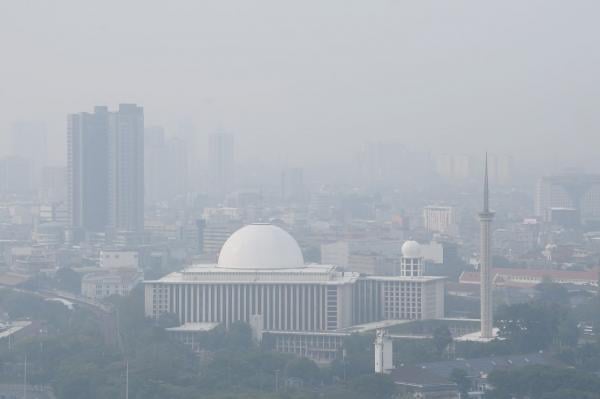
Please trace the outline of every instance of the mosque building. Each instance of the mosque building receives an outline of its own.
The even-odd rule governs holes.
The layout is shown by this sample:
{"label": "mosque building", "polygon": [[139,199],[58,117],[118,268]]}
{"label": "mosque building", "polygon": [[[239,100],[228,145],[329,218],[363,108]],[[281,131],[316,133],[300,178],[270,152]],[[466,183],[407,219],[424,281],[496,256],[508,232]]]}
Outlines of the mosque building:
{"label": "mosque building", "polygon": [[[354,272],[348,272],[335,265],[305,264],[299,245],[293,237],[280,227],[265,222],[245,226],[233,233],[222,247],[217,264],[200,264],[169,274],[158,280],[145,281],[145,313],[147,317],[157,318],[166,313],[176,314],[182,326],[219,323],[227,326],[236,321],[249,322],[258,338],[266,333],[274,336],[276,349],[327,361],[334,355],[341,338],[357,325],[394,320],[440,319],[444,317],[444,277],[422,276],[422,260],[419,244],[409,240],[403,244],[400,276],[364,276]],[[309,347],[313,349],[320,346],[331,349],[325,353],[306,353]]]}

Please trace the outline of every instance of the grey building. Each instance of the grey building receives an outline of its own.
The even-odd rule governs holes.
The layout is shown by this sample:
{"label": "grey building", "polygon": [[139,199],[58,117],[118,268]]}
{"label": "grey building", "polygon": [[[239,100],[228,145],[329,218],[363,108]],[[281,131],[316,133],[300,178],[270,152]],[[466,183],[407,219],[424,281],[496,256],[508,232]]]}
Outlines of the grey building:
{"label": "grey building", "polygon": [[109,228],[114,231],[125,231],[137,233],[142,233],[144,225],[144,121],[143,108],[133,104],[120,104],[118,112],[110,113],[109,136],[109,149],[108,153],[109,165],[108,183],[109,193]]}
{"label": "grey building", "polygon": [[69,219],[72,229],[84,232],[127,231],[139,233],[143,232],[144,186],[144,121],[142,108],[132,104],[121,104],[118,111],[112,113],[104,106],[95,107],[94,112],[73,114],[68,116],[68,199]]}
{"label": "grey building", "polygon": [[234,139],[231,134],[223,132],[219,132],[209,135],[209,141],[208,163],[209,177],[209,184],[208,191],[214,195],[222,198],[231,191],[233,187],[234,171]]}

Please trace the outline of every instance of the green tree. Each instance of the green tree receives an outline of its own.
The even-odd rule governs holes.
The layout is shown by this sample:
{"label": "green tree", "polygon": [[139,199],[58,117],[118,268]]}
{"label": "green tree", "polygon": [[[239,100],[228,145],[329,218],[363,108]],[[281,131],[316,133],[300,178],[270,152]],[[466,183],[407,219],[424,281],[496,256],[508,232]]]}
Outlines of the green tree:
{"label": "green tree", "polygon": [[252,332],[251,328],[249,324],[241,321],[236,321],[231,324],[228,330],[225,335],[225,345],[228,349],[237,350],[246,350],[250,349],[254,347],[254,343],[252,337]]}
{"label": "green tree", "polygon": [[382,374],[372,374],[370,375],[363,375],[353,380],[350,385],[351,390],[357,393],[359,398],[383,399],[391,398],[395,394],[396,390],[395,384],[390,376]]}
{"label": "green tree", "polygon": [[453,339],[450,331],[447,326],[443,325],[436,328],[433,332],[433,339],[438,355],[441,355],[448,346],[452,343]]}
{"label": "green tree", "polygon": [[523,303],[503,307],[497,312],[496,323],[500,330],[499,335],[507,339],[520,351],[534,351],[547,348],[553,343],[576,344],[576,324],[570,316],[568,308],[555,304],[548,304],[537,302]]}
{"label": "green tree", "polygon": [[287,377],[299,378],[306,383],[314,384],[318,383],[321,379],[321,374],[320,370],[313,360],[305,358],[294,358],[289,361],[286,365],[285,369],[285,373]]}
{"label": "green tree", "polygon": [[57,270],[55,275],[55,279],[57,284],[57,288],[74,293],[79,294],[81,293],[81,276],[76,272],[72,268],[64,267]]}
{"label": "green tree", "polygon": [[[600,379],[596,376],[571,369],[557,368],[545,366],[528,366],[522,368],[507,370],[496,370],[489,374],[488,381],[495,388],[488,396],[492,399],[514,398],[518,399],[533,398],[558,398],[557,393],[576,392],[574,397],[587,398],[590,394],[592,398],[598,399],[600,390]],[[561,398],[570,398],[573,396],[566,395]]]}
{"label": "green tree", "polygon": [[471,388],[471,382],[468,377],[467,372],[463,369],[456,368],[452,370],[450,377],[450,381],[454,382],[457,386],[460,393],[461,393],[461,397],[466,398],[468,397],[468,393]]}
{"label": "green tree", "polygon": [[567,305],[569,302],[569,297],[567,289],[561,284],[553,283],[551,279],[544,278],[542,282],[535,287],[537,292],[536,299],[541,302],[546,304],[550,304]]}

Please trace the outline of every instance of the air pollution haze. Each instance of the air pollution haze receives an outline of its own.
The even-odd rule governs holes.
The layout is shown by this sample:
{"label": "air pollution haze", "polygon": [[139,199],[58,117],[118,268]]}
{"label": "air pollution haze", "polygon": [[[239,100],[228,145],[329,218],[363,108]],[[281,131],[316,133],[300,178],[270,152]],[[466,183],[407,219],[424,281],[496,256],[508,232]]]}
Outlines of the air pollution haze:
{"label": "air pollution haze", "polygon": [[600,399],[600,78],[600,1],[214,0],[21,0],[0,2],[0,399],[544,399]]}
{"label": "air pollution haze", "polygon": [[111,105],[126,102],[142,104],[146,111],[146,125],[163,125],[170,134],[204,137],[219,127],[234,132],[241,148],[239,160],[270,159],[307,163],[346,160],[367,140],[398,140],[417,152],[481,152],[485,149],[543,160],[561,160],[568,164],[597,165],[594,149],[600,144],[598,106],[599,27],[595,18],[600,9],[596,1],[497,1],[408,2],[395,0],[357,1],[186,1],[160,2],[109,0],[91,3],[76,1],[32,1],[4,2],[0,7],[0,43],[2,50],[0,97],[0,132],[4,149],[10,147],[9,134],[15,121],[33,120],[47,124],[51,160],[64,159],[65,115],[76,110],[90,110],[97,104]]}

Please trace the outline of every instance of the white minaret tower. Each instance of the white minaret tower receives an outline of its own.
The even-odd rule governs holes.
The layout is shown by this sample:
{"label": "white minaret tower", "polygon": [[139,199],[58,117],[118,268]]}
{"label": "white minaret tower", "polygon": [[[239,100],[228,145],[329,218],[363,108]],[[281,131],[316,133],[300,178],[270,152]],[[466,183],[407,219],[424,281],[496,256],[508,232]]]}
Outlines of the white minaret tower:
{"label": "white minaret tower", "polygon": [[491,225],[494,215],[489,208],[488,166],[487,157],[486,152],[484,181],[483,200],[483,210],[479,213],[480,225],[480,262],[481,316],[481,338],[488,339],[493,338],[493,317],[492,294],[491,233]]}

